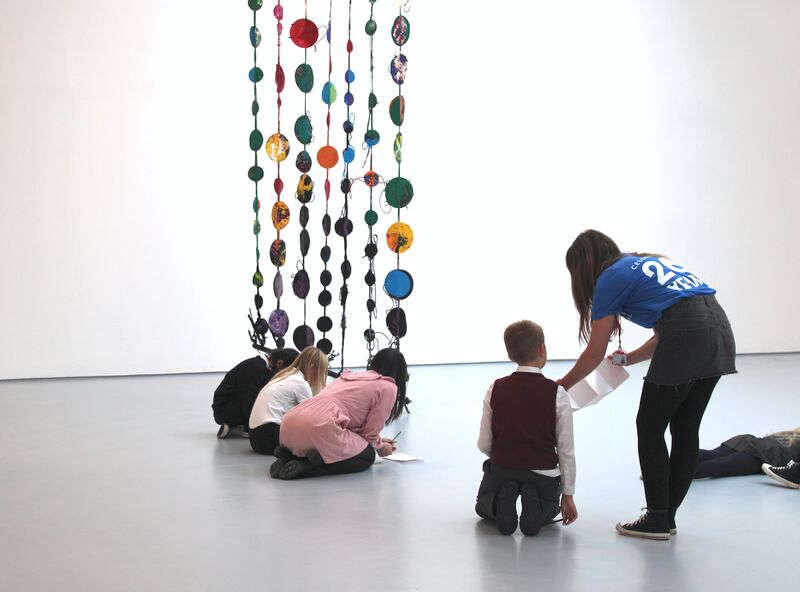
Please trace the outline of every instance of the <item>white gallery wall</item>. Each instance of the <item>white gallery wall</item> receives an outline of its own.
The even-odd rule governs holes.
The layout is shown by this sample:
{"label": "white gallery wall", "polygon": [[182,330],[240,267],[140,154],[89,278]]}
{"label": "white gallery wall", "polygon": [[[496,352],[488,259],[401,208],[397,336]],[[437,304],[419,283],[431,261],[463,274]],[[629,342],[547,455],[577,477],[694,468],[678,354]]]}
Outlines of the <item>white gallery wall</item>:
{"label": "white gallery wall", "polygon": [[[400,265],[415,277],[414,293],[403,304],[410,328],[401,345],[411,364],[503,360],[502,328],[518,318],[532,318],[544,325],[551,358],[574,358],[580,350],[563,253],[579,231],[595,227],[614,237],[622,249],[664,252],[716,288],[734,326],[740,352],[799,351],[797,235],[800,218],[800,35],[800,3],[783,0],[631,0],[474,4],[444,0],[412,0],[407,13],[410,23],[402,174],[413,182],[416,196],[402,215],[416,236]],[[250,354],[247,313],[252,304],[255,256],[249,150],[252,49],[247,38],[253,15],[245,2],[75,0],[47,5],[5,2],[0,16],[0,378],[222,371]],[[289,286],[298,255],[294,121],[304,109],[292,75],[303,54],[285,37],[291,22],[302,15],[302,1],[287,0],[282,58],[287,75],[281,125],[293,148],[281,171],[293,219],[281,235],[288,247],[283,307],[296,327],[303,309]],[[361,334],[367,325],[363,217],[369,199],[363,184],[357,184],[349,207],[356,224],[348,249],[354,269],[347,308],[346,365],[363,365],[367,354]],[[394,51],[388,29],[398,9],[390,0],[376,0],[376,80],[378,144],[374,167],[387,179],[397,176],[387,104],[396,91],[387,72]],[[368,0],[353,1],[356,176],[366,171],[361,143],[366,121]],[[266,137],[277,130],[274,87],[275,22],[269,1],[258,17],[264,39],[258,55],[267,77],[259,86],[260,126]],[[340,95],[332,110],[331,144],[343,149],[344,85],[347,1],[334,0],[333,78]],[[316,199],[311,205],[308,324],[315,326],[318,315],[323,173],[315,163]],[[259,153],[267,176],[261,186],[265,315],[274,307],[267,249],[275,234],[269,221],[274,165]],[[320,91],[328,54],[324,41],[308,55],[317,79],[307,107],[315,128],[314,155],[326,133]],[[379,283],[394,263],[383,236],[396,215],[385,207],[376,229],[383,254],[377,260]],[[334,295],[341,284],[342,240],[331,233]],[[331,215],[336,220],[342,207],[341,165],[332,171]],[[321,25],[327,18],[328,2],[309,0],[309,17]],[[383,293],[374,327],[384,332],[388,301]],[[622,343],[632,348],[645,334],[631,327]],[[336,303],[328,310],[338,328],[341,310]],[[337,328],[330,336],[339,352]]]}

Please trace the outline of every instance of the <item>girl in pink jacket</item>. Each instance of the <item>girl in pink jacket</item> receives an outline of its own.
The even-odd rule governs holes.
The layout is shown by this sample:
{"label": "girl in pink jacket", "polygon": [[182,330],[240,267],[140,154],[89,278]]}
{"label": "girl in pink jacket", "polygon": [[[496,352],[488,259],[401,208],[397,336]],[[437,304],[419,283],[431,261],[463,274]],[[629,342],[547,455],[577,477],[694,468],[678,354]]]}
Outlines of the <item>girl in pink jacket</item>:
{"label": "girl in pink jacket", "polygon": [[396,349],[386,348],[379,351],[364,372],[346,371],[314,397],[299,404],[284,415],[280,432],[280,445],[275,452],[277,459],[270,468],[270,476],[285,480],[327,475],[359,472],[367,469],[374,463],[376,451],[379,456],[390,455],[395,449],[395,441],[380,436],[381,427],[400,416],[406,404],[407,365],[403,355]]}

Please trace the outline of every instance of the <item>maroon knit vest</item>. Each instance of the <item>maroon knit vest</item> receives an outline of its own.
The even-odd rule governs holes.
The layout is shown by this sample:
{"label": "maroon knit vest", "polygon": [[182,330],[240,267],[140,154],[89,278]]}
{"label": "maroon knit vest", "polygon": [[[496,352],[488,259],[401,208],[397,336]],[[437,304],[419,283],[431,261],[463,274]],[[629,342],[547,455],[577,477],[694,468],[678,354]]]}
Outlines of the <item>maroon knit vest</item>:
{"label": "maroon knit vest", "polygon": [[554,469],[558,466],[555,404],[558,384],[539,373],[515,372],[510,375],[495,381],[491,396],[492,420],[492,433],[491,462],[505,469],[520,470],[543,470]]}

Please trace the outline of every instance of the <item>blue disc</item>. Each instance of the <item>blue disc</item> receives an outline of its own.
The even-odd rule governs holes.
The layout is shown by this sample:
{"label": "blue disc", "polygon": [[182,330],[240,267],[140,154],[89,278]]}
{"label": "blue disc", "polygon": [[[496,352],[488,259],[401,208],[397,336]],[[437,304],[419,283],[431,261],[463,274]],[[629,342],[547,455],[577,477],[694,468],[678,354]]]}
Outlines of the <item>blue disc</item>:
{"label": "blue disc", "polygon": [[355,77],[354,73],[352,70],[348,69],[345,74],[344,78],[347,83],[351,83],[354,81]]}
{"label": "blue disc", "polygon": [[395,269],[388,273],[384,282],[384,288],[388,295],[394,299],[398,300],[402,300],[408,297],[413,290],[413,278],[407,271],[400,269]]}
{"label": "blue disc", "polygon": [[354,150],[350,145],[343,150],[342,156],[345,163],[352,163],[356,154]]}

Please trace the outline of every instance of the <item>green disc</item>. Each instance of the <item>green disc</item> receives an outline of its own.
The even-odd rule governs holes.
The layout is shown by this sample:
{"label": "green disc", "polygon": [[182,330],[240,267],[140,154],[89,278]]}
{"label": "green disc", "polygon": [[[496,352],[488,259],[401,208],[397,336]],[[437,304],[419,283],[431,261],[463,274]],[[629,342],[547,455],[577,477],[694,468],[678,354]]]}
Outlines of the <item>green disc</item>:
{"label": "green disc", "polygon": [[404,120],[405,104],[405,98],[401,95],[393,98],[390,103],[389,110],[390,118],[394,125],[401,126]]}
{"label": "green disc", "polygon": [[299,89],[304,93],[308,93],[313,89],[314,83],[314,75],[312,67],[308,63],[303,63],[298,66],[295,71],[295,82]]}
{"label": "green disc", "polygon": [[373,210],[368,210],[365,214],[364,219],[368,226],[373,226],[377,223],[378,219],[378,213]]}
{"label": "green disc", "polygon": [[414,193],[412,184],[406,179],[402,177],[397,177],[390,180],[387,184],[385,192],[387,201],[392,207],[399,208],[406,207],[412,199]]}
{"label": "green disc", "polygon": [[296,121],[294,125],[294,133],[300,143],[305,145],[311,143],[313,135],[313,127],[310,118],[306,115],[301,115]]}
{"label": "green disc", "polygon": [[256,151],[260,150],[264,144],[264,139],[262,133],[256,129],[251,132],[249,139],[249,145],[251,150]]}

